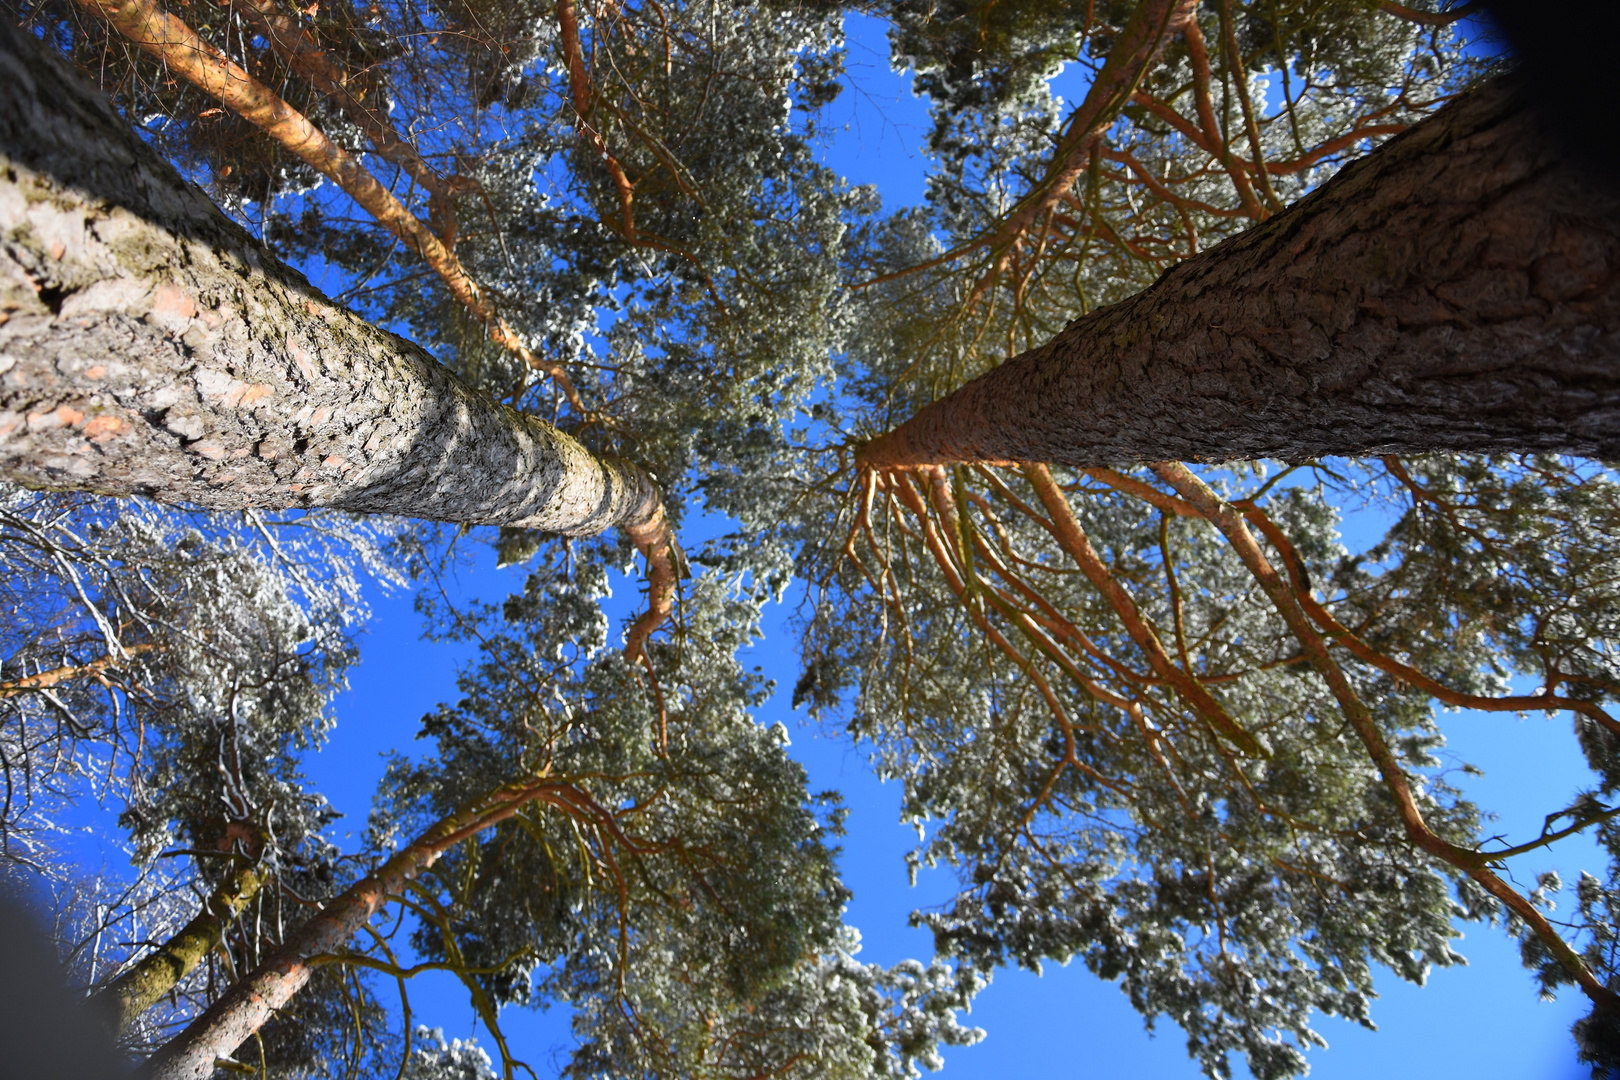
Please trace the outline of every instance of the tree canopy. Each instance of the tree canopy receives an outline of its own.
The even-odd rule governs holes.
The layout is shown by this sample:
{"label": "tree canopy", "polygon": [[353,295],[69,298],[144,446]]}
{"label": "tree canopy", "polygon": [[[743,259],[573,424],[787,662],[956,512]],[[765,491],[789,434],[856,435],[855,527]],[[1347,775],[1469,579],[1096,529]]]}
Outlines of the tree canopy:
{"label": "tree canopy", "polygon": [[[913,1077],[982,1035],[960,1016],[997,967],[1080,960],[1149,1019],[1175,1021],[1204,1074],[1301,1075],[1322,1013],[1371,1026],[1376,966],[1410,982],[1460,961],[1458,921],[1492,922],[1520,942],[1531,985],[1591,999],[1575,1038],[1595,1070],[1620,1064],[1619,863],[1592,867],[1563,908],[1556,874],[1525,886],[1509,872],[1579,832],[1620,856],[1620,673],[1614,665],[1620,487],[1604,464],[1555,452],[1605,446],[1616,251],[1612,199],[1536,204],[1554,224],[1499,260],[1455,239],[1482,216],[1459,211],[1425,248],[1401,230],[1344,276],[1404,273],[1439,249],[1483,270],[1439,298],[1484,314],[1469,332],[1566,357],[1556,390],[1587,402],[1600,438],[1508,447],[1489,415],[1435,453],[1379,454],[1354,414],[1328,409],[1308,451],[1255,461],[1262,408],[1171,408],[1151,422],[1195,453],[962,453],[936,460],[875,453],[880,437],[976,378],[1052,341],[1126,340],[1107,311],[1190,311],[1176,283],[1302,239],[1300,203],[1356,158],[1353,204],[1427,208],[1443,151],[1481,145],[1450,119],[1518,98],[1463,8],[1360,0],[1118,0],[1052,5],[382,0],[279,7],[274,0],[7,0],[6,63],[36,90],[7,124],[0,430],[0,591],[11,617],[0,635],[0,840],[11,879],[55,882],[57,939],[74,980],[146,1075],[510,1077],[527,1068],[502,1034],[503,1009],[568,1003],[578,1044],[564,1071],[583,1077]],[[917,915],[938,955],[887,967],[861,962],[837,862],[844,815],[756,715],[771,687],[743,659],[765,608],[799,582],[802,668],[792,699],[903,787],[916,864],[954,868],[955,898]],[[434,640],[473,651],[453,699],[420,720],[426,751],[393,756],[359,846],[344,850],[302,765],[321,746],[364,619],[360,581],[414,582]],[[925,201],[897,210],[821,163],[829,105],[845,87],[844,15],[876,16],[932,111]],[[1567,713],[1593,774],[1531,837],[1496,837],[1445,763],[1445,711]],[[98,801],[114,811],[131,870],[83,880],[49,834],[70,803]],[[453,972],[488,1033],[487,1051],[443,1036],[410,1008],[409,979]],[[522,578],[504,604],[460,604],[436,584],[470,545]],[[1288,301],[1263,312],[1252,334],[1286,378],[1309,381]],[[641,554],[646,610],[622,629],[606,615],[609,576]],[[1494,146],[1524,176],[1566,175],[1522,119]],[[1400,309],[1379,332],[1418,352],[1461,325]],[[121,120],[75,105],[37,87],[93,79]],[[1217,350],[1204,344],[1198,394],[1231,397]],[[1081,101],[1054,95],[1058,73],[1085,76]],[[1462,415],[1453,379],[1424,408]]]}

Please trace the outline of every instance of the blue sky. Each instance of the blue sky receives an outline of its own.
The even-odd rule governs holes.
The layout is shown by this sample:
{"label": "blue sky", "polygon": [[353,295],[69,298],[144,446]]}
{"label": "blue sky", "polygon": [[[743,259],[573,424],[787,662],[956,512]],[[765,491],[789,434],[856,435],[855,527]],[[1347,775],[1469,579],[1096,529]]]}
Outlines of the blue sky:
{"label": "blue sky", "polygon": [[[1555,1003],[1539,1002],[1512,942],[1492,927],[1468,926],[1461,946],[1470,966],[1438,971],[1421,990],[1388,976],[1374,1009],[1377,1034],[1325,1017],[1318,1026],[1331,1048],[1310,1055],[1313,1078],[1347,1080],[1378,1074],[1485,1077],[1506,1080],[1578,1080],[1588,1073],[1576,1063],[1568,1026],[1586,1010],[1579,995],[1566,993]],[[944,1077],[975,1080],[1012,1076],[1196,1078],[1199,1074],[1173,1024],[1151,1036],[1118,989],[1077,966],[1047,968],[1043,975],[1005,970],[979,998],[970,1020],[990,1033],[979,1046],[947,1051]],[[899,786],[877,783],[859,752],[810,728],[786,701],[799,669],[785,620],[790,603],[772,610],[754,659],[781,688],[763,711],[762,722],[782,721],[793,734],[792,751],[810,770],[813,789],[836,788],[851,809],[842,867],[855,896],[847,917],[864,935],[863,959],[887,963],[931,952],[927,933],[907,927],[909,912],[947,899],[954,886],[946,871],[925,872],[911,889],[903,860],[916,835],[899,821]],[[407,597],[380,598],[352,690],[338,703],[338,732],[311,772],[358,827],[381,767],[379,752],[413,736],[418,718],[440,700],[454,698],[455,651],[418,642],[419,625]],[[854,182],[876,184],[888,210],[922,199],[929,123],[925,104],[910,96],[910,77],[890,71],[882,24],[860,16],[849,19],[851,85],[830,108],[835,135],[823,149],[825,161]],[[1454,714],[1444,719],[1452,753],[1485,771],[1467,786],[1478,802],[1499,812],[1501,828],[1516,835],[1534,834],[1547,811],[1561,807],[1588,775],[1564,717]],[[571,1043],[564,1009],[544,1014],[509,1014],[504,1020],[516,1052],[546,1073]],[[461,1038],[477,1032],[459,987],[448,979],[413,989],[413,1002],[424,1019]],[[501,596],[521,579],[482,567],[460,579],[470,595]],[[638,582],[622,580],[613,603],[626,616],[635,608]],[[1077,100],[1085,84],[1060,76],[1059,93]],[[1571,881],[1570,857],[1557,859]]]}

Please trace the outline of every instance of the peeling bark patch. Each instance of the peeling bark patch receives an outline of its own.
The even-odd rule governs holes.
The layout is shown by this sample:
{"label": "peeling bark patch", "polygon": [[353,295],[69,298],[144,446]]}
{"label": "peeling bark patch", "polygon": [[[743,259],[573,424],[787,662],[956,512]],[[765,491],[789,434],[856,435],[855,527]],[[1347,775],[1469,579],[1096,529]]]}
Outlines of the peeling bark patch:
{"label": "peeling bark patch", "polygon": [[182,322],[198,315],[199,308],[191,296],[172,284],[166,284],[159,287],[156,291],[152,309],[152,313],[161,320],[169,322]]}
{"label": "peeling bark patch", "polygon": [[306,382],[313,383],[317,380],[318,374],[311,361],[308,353],[290,333],[286,338],[286,350],[296,363]]}
{"label": "peeling bark patch", "polygon": [[115,415],[103,414],[92,418],[83,429],[84,436],[92,442],[103,442],[130,430],[129,425],[121,418]]}

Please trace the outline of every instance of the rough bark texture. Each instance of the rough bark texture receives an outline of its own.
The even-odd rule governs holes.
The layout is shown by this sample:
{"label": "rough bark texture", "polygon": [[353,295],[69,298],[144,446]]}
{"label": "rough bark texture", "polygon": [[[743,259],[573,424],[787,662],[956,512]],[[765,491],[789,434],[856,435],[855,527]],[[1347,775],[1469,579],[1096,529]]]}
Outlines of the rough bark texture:
{"label": "rough bark texture", "polygon": [[351,510],[582,533],[648,521],[662,504],[655,484],[634,465],[595,458],[576,441],[465,386],[423,350],[337,307],[269,254],[130,131],[98,93],[32,38],[0,19],[0,475],[32,486],[133,494],[221,509],[330,506]]}
{"label": "rough bark texture", "polygon": [[[497,313],[488,294],[472,279],[451,249],[455,232],[448,222],[443,240],[403,205],[358,159],[337,145],[309,119],[203,39],[185,21],[165,12],[156,0],[78,0],[82,8],[108,21],[117,31],[163,64],[169,73],[185,79],[232,110],[335,183],[380,224],[428,263],[458,302],[485,325],[491,340],[519,356],[531,368],[548,373],[582,414],[584,407],[563,368],[531,352]],[[332,72],[330,62],[310,81],[322,90]],[[312,68],[309,55],[294,52],[291,57],[294,68]],[[382,135],[365,119],[356,122],[374,141]],[[286,43],[266,24],[272,45],[280,49]],[[405,145],[396,136],[391,145],[396,152]],[[451,204],[440,197],[438,207],[445,212]]]}
{"label": "rough bark texture", "polygon": [[1568,452],[1615,460],[1620,452],[1620,192],[1578,170],[1547,141],[1515,85],[1500,79],[1470,94],[1345,169],[1324,187],[1267,222],[1175,267],[1147,291],[1075,322],[1052,341],[973,381],[861,450],[861,462],[878,468],[963,461],[1037,461],[1086,467],[1128,462],[1477,450]]}

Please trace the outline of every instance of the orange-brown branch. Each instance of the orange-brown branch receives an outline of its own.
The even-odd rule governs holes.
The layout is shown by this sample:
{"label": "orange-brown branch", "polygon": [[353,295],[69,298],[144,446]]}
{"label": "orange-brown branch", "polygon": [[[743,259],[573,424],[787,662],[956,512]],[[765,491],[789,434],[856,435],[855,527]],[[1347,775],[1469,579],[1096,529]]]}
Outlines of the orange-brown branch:
{"label": "orange-brown branch", "polygon": [[1152,670],[1172,686],[1213,729],[1251,756],[1262,757],[1267,755],[1254,736],[1239,725],[1210,693],[1188,672],[1178,667],[1171,659],[1154,631],[1130,597],[1113,577],[1091,544],[1062,491],[1045,465],[1031,464],[1024,467],[1024,473],[1050,516],[1060,545],[1114,609],[1130,637],[1143,652]]}
{"label": "orange-brown branch", "polygon": [[273,0],[214,0],[227,10],[240,14],[297,73],[338,106],[342,114],[362,130],[379,156],[403,169],[428,192],[442,243],[453,251],[458,230],[454,201],[457,194],[480,189],[477,181],[461,176],[445,177],[422,157],[415,145],[400,136],[386,115],[366,105],[349,87],[349,74],[320,46],[303,26],[279,10]]}
{"label": "orange-brown branch", "polygon": [[1391,0],[1380,0],[1378,6],[1381,10],[1404,20],[1424,25],[1437,27],[1449,25],[1473,14],[1482,9],[1483,4],[1478,0],[1463,4],[1438,12],[1430,12],[1414,9]]}
{"label": "orange-brown branch", "polygon": [[1233,183],[1245,212],[1255,220],[1264,220],[1270,213],[1282,210],[1280,203],[1266,209],[1259,203],[1248,175],[1231,151],[1227,139],[1215,120],[1211,90],[1211,70],[1203,36],[1195,18],[1189,18],[1186,23],[1183,33],[1193,71],[1193,88],[1196,107],[1209,150],[1221,164]]}
{"label": "orange-brown branch", "polygon": [[1620,1015],[1620,996],[1601,983],[1572,948],[1522,895],[1502,881],[1490,868],[1491,855],[1455,845],[1435,833],[1426,822],[1406,776],[1366,706],[1362,703],[1289,587],[1271,565],[1238,509],[1224,500],[1180,463],[1159,463],[1153,469],[1218,528],[1274,604],[1315,669],[1325,680],[1344,714],[1377,768],[1395,802],[1406,833],[1415,846],[1469,875],[1530,925],[1597,1006]]}
{"label": "orange-brown branch", "polygon": [[1620,736],[1620,723],[1596,702],[1562,696],[1549,691],[1538,695],[1512,695],[1497,697],[1464,693],[1446,686],[1418,669],[1374,648],[1338,620],[1312,595],[1301,559],[1288,537],[1260,508],[1247,503],[1238,503],[1243,514],[1279,552],[1289,573],[1296,597],[1307,613],[1336,642],[1363,661],[1451,706],[1486,711],[1567,710],[1584,714]]}
{"label": "orange-brown branch", "polygon": [[627,633],[624,654],[631,662],[643,657],[645,644],[652,634],[668,620],[673,612],[679,568],[679,555],[663,507],[659,507],[644,524],[627,528],[626,535],[647,560],[648,610],[636,619]]}
{"label": "orange-brown branch", "polygon": [[1196,0],[1146,0],[1138,5],[1083,100],[1066,125],[1046,175],[1018,203],[993,234],[973,244],[1004,251],[1055,204],[1085,171],[1090,145],[1113,122],[1176,33],[1192,20]]}
{"label": "orange-brown branch", "polygon": [[126,648],[123,658],[110,655],[78,665],[65,665],[28,676],[0,682],[0,700],[5,700],[28,692],[52,688],[74,679],[87,677],[101,680],[105,671],[119,665],[129,657],[155,649],[154,644],[142,644]]}
{"label": "orange-brown branch", "polygon": [[917,518],[923,530],[924,543],[945,577],[946,585],[968,613],[975,626],[1034,683],[1056,721],[1066,734],[1072,733],[1073,724],[1044,675],[988,620],[981,606],[968,602],[966,584],[953,558],[934,525],[925,502],[905,474],[897,473],[892,476],[892,487],[899,499]]}
{"label": "orange-brown branch", "polygon": [[995,228],[929,261],[868,280],[864,286],[874,285],[949,262],[986,247],[990,252],[990,268],[970,292],[966,307],[970,307],[1004,268],[1013,249],[1034,223],[1048,215],[1086,170],[1092,145],[1116,119],[1170,41],[1194,12],[1197,0],[1141,0],[1080,105],[1071,114],[1044,176],[1018,201]]}
{"label": "orange-brown branch", "polygon": [[1220,15],[1223,48],[1227,56],[1228,72],[1238,98],[1247,136],[1254,159],[1255,173],[1269,206],[1273,212],[1280,212],[1283,207],[1270,181],[1268,165],[1264,159],[1263,146],[1248,88],[1248,71],[1237,43],[1229,0],[1221,0]]}
{"label": "orange-brown branch", "polygon": [[633,212],[634,186],[623,168],[611,152],[601,132],[592,124],[593,102],[593,87],[585,65],[575,4],[573,0],[558,0],[557,17],[578,129],[598,152],[615,186],[620,203],[621,228],[625,241],[634,244],[638,241]]}
{"label": "orange-brown branch", "polygon": [[[1403,123],[1386,123],[1361,123],[1347,133],[1319,144],[1299,157],[1281,162],[1265,163],[1264,168],[1275,174],[1291,174],[1304,171],[1324,159],[1366,139],[1401,134],[1411,126]],[[1248,167],[1253,168],[1253,164],[1245,163]]]}

